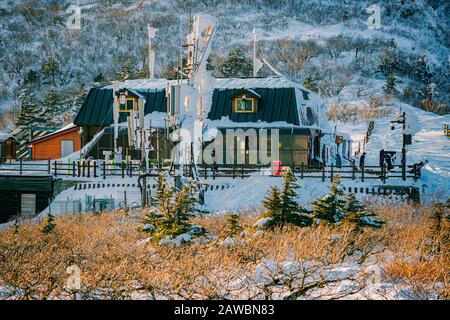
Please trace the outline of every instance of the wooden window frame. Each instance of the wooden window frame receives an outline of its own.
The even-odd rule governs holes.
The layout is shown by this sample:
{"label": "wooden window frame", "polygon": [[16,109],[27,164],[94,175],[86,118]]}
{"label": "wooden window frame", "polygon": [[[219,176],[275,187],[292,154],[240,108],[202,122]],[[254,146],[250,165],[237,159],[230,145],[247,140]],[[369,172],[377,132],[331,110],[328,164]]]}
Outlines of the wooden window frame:
{"label": "wooden window frame", "polygon": [[125,109],[126,110],[121,109],[120,97],[119,96],[118,101],[119,112],[126,113],[130,113],[132,111],[136,111],[137,107],[137,102],[135,98],[131,97],[127,97],[125,102],[125,106],[127,106],[128,102],[129,101],[133,101],[133,106],[131,110]]}
{"label": "wooden window frame", "polygon": [[244,100],[242,99],[243,95],[239,95],[239,96],[234,97],[233,102],[234,106],[233,107],[235,113],[255,113],[256,111],[256,99],[253,97],[246,97],[245,101],[251,100],[252,102],[252,109],[251,111],[245,110],[238,110],[238,101],[240,100]]}

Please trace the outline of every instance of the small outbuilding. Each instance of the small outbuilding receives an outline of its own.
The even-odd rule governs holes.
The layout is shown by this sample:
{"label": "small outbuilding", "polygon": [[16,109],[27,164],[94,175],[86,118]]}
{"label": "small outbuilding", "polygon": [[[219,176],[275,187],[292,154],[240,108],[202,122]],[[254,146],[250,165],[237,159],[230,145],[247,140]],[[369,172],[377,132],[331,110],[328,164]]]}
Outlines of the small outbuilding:
{"label": "small outbuilding", "polygon": [[52,159],[57,159],[65,157],[75,152],[80,150],[81,146],[80,132],[80,128],[73,124],[70,124],[56,131],[43,136],[29,142],[29,146],[32,150],[31,152],[33,160]]}
{"label": "small outbuilding", "polygon": [[3,162],[7,160],[12,160],[16,159],[17,141],[13,136],[7,133],[0,133],[0,162]]}

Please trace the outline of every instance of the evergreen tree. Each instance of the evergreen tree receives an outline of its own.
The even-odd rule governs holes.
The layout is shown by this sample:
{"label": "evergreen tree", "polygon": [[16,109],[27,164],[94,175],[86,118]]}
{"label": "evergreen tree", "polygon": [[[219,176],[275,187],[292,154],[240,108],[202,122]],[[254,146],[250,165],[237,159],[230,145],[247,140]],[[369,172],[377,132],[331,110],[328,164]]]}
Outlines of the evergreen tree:
{"label": "evergreen tree", "polygon": [[24,79],[24,84],[29,87],[35,88],[39,86],[39,76],[38,72],[34,71],[35,70],[30,70],[26,75]]}
{"label": "evergreen tree", "polygon": [[40,117],[41,117],[41,121],[47,123],[51,123],[55,115],[59,114],[59,98],[58,94],[55,89],[52,88],[51,87],[45,95],[44,98],[43,106],[44,104],[44,109]]}
{"label": "evergreen tree", "polygon": [[21,89],[19,96],[20,106],[19,114],[16,123],[17,126],[25,126],[32,125],[39,122],[40,107],[38,106],[37,101],[33,93],[29,88],[25,87],[25,88]]}
{"label": "evergreen tree", "polygon": [[375,213],[368,212],[366,208],[358,201],[353,193],[346,196],[346,203],[344,209],[345,216],[343,217],[343,221],[353,224],[355,232],[360,232],[362,227],[380,228],[384,223],[382,220],[378,219]]}
{"label": "evergreen tree", "polygon": [[382,55],[379,60],[379,64],[377,70],[377,72],[379,72],[385,76],[386,78],[391,75],[394,74],[398,67],[396,60],[396,56],[395,52],[396,46],[395,42],[391,41],[391,43],[384,50]]}
{"label": "evergreen tree", "polygon": [[194,213],[198,212],[197,207],[197,200],[195,199],[193,190],[184,185],[178,193],[172,188],[167,187],[163,175],[159,175],[158,186],[156,194],[156,198],[157,207],[150,211],[144,216],[143,221],[144,226],[142,230],[150,232],[153,236],[153,240],[157,241],[167,236],[174,238],[179,235],[186,233],[195,236],[202,235],[206,233],[204,229],[191,223],[190,218]]}
{"label": "evergreen tree", "polygon": [[383,88],[386,94],[392,96],[394,93],[396,81],[396,77],[392,74],[387,77],[387,78],[385,86]]}
{"label": "evergreen tree", "polygon": [[248,77],[252,75],[253,71],[253,64],[251,60],[245,55],[241,49],[237,48],[232,50],[229,54],[227,58],[221,66],[221,73],[226,77]]}
{"label": "evergreen tree", "polygon": [[242,233],[243,228],[240,223],[239,219],[239,215],[235,214],[232,214],[228,216],[227,220],[227,224],[226,237],[234,237],[240,233],[241,231]]}
{"label": "evergreen tree", "polygon": [[56,84],[56,78],[60,71],[59,67],[60,68],[59,64],[53,56],[48,56],[46,60],[43,64],[41,68],[41,71],[43,75],[45,80],[50,79],[52,84],[55,88]]}
{"label": "evergreen tree", "polygon": [[87,91],[85,85],[83,84],[85,83],[81,84],[79,91],[75,99],[74,104],[75,110],[78,111],[81,107],[86,99],[87,95]]}
{"label": "evergreen tree", "polygon": [[345,202],[342,198],[344,194],[339,176],[335,175],[330,191],[330,193],[323,197],[314,201],[312,204],[314,217],[322,222],[333,224],[340,221],[344,215],[345,209]]}
{"label": "evergreen tree", "polygon": [[48,212],[46,220],[46,225],[43,227],[42,231],[44,234],[48,234],[52,232],[56,226],[56,225],[54,222],[54,216],[49,212]]}
{"label": "evergreen tree", "polygon": [[423,85],[427,86],[431,83],[432,75],[427,60],[428,53],[426,51],[425,53],[421,55],[417,61],[416,66],[415,72],[414,72],[416,79],[422,83]]}
{"label": "evergreen tree", "polygon": [[294,174],[291,170],[287,170],[283,175],[283,186],[281,191],[275,187],[271,187],[267,196],[262,203],[266,210],[263,217],[272,218],[264,224],[264,228],[269,229],[273,229],[277,226],[281,227],[287,224],[290,224],[298,226],[306,226],[311,224],[311,218],[307,215],[308,211],[297,203],[295,199],[299,196],[295,190],[300,186],[296,183],[296,179]]}
{"label": "evergreen tree", "polygon": [[123,62],[119,71],[117,77],[118,80],[123,81],[128,79],[133,78],[134,75],[136,70],[135,69],[133,62],[129,59],[128,59]]}

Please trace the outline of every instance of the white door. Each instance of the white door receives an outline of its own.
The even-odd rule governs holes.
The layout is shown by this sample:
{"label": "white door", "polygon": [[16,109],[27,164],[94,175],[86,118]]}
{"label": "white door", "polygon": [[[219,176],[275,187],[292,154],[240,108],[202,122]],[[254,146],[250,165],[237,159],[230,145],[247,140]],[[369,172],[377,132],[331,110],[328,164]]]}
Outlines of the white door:
{"label": "white door", "polygon": [[21,194],[21,214],[24,215],[31,215],[36,213],[36,194]]}
{"label": "white door", "polygon": [[62,140],[61,143],[61,158],[65,157],[73,153],[74,151],[73,141],[71,140]]}

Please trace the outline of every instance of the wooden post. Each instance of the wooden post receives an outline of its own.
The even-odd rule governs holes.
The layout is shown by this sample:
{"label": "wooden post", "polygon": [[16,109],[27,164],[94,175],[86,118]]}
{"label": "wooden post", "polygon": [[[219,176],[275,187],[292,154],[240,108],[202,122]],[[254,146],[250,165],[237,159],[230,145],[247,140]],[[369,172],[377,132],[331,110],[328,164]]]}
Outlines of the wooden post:
{"label": "wooden post", "polygon": [[96,178],[97,176],[97,164],[95,159],[93,162],[93,177]]}
{"label": "wooden post", "polygon": [[352,180],[355,180],[355,165],[354,161],[350,162],[352,163]]}
{"label": "wooden post", "polygon": [[121,175],[123,179],[125,176],[125,165],[124,161],[122,161],[121,166]]}
{"label": "wooden post", "polygon": [[235,169],[235,164],[233,164],[233,178],[234,180],[236,176]]}
{"label": "wooden post", "polygon": [[74,160],[72,163],[72,176],[75,177],[76,175],[76,165]]}
{"label": "wooden post", "polygon": [[57,161],[54,161],[54,175],[57,176]]}
{"label": "wooden post", "polygon": [[242,165],[241,170],[241,179],[244,179],[244,165]]}
{"label": "wooden post", "polygon": [[90,160],[88,160],[87,163],[87,176],[89,179],[90,175]]}
{"label": "wooden post", "polygon": [[386,180],[386,171],[384,163],[381,167],[381,179],[383,182],[384,184]]}
{"label": "wooden post", "polygon": [[213,174],[213,181],[215,178],[216,171],[213,166],[212,170]]}
{"label": "wooden post", "polygon": [[130,161],[129,168],[129,176],[132,177],[133,175],[133,166],[131,162]]}
{"label": "wooden post", "polygon": [[85,162],[87,161],[83,160],[82,165],[82,176],[85,177],[85,165],[86,163]]}
{"label": "wooden post", "polygon": [[322,182],[326,181],[325,180],[325,166],[323,163],[322,168]]}
{"label": "wooden post", "polygon": [[304,164],[302,161],[301,166],[301,179],[304,179]]}
{"label": "wooden post", "polygon": [[77,165],[78,170],[78,174],[77,174],[79,178],[81,174],[81,165],[80,160],[78,160]]}
{"label": "wooden post", "polygon": [[332,182],[333,182],[334,170],[334,165],[332,161],[331,165],[330,180]]}
{"label": "wooden post", "polygon": [[292,171],[295,175],[295,164],[296,163],[292,162]]}
{"label": "wooden post", "polygon": [[103,179],[106,179],[106,161],[107,160],[103,161],[102,165],[102,169]]}
{"label": "wooden post", "polygon": [[361,181],[364,182],[365,176],[365,168],[364,164],[361,168]]}
{"label": "wooden post", "polygon": [[51,174],[51,161],[49,157],[48,160],[47,164],[48,170],[48,174]]}

